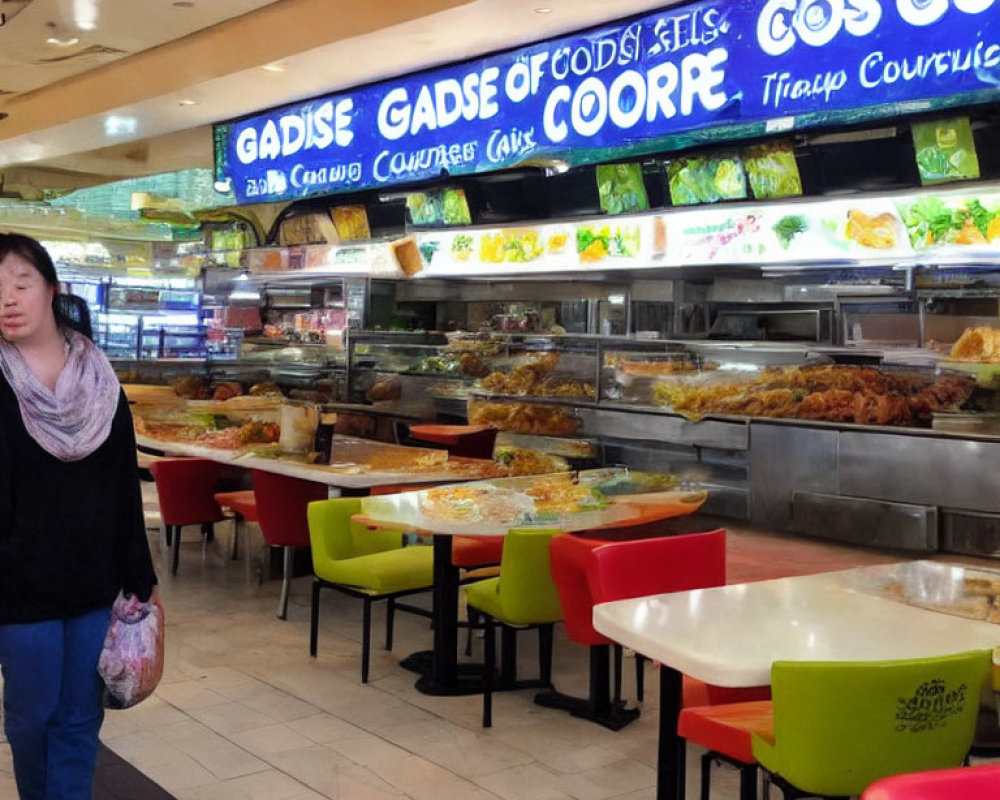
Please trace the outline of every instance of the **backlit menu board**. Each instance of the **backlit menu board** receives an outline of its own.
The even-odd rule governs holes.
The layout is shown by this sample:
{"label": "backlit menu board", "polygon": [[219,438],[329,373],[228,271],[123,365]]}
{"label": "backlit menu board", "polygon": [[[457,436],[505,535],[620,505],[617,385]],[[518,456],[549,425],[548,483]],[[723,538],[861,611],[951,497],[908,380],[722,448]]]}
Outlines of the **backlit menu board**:
{"label": "backlit menu board", "polygon": [[833,123],[845,123],[998,99],[1000,88],[1000,0],[702,0],[540,43],[290,105],[215,127],[217,179],[231,179],[238,203],[285,200],[494,170],[519,164],[559,162],[564,165],[605,162],[712,141],[736,139]]}

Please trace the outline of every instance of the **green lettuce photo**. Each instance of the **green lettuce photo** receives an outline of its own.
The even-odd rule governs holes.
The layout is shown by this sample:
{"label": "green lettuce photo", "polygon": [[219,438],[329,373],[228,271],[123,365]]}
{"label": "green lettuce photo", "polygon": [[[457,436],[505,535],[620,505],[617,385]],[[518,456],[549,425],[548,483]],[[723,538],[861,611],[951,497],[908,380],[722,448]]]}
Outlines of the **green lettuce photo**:
{"label": "green lettuce photo", "polygon": [[965,116],[924,122],[916,122],[911,125],[916,160],[922,184],[927,185],[951,181],[980,178],[980,170],[969,119]]}
{"label": "green lettuce photo", "polygon": [[711,155],[679,158],[670,161],[667,165],[667,174],[671,203],[675,205],[689,205],[716,202],[721,200],[742,199],[747,198],[746,179],[743,164],[739,156],[735,154],[717,154]]}
{"label": "green lettuce photo", "polygon": [[646,210],[649,206],[642,174],[642,166],[638,163],[598,165],[596,171],[601,209],[609,214],[620,214]]}
{"label": "green lettuce photo", "polygon": [[748,147],[742,150],[742,155],[753,194],[756,199],[778,198],[801,195],[803,190],[792,142],[776,142]]}

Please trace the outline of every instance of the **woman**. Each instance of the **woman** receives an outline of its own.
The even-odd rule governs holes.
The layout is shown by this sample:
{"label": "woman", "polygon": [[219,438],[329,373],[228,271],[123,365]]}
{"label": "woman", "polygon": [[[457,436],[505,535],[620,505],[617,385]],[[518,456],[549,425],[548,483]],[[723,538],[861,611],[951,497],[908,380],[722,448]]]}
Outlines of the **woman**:
{"label": "woman", "polygon": [[102,685],[96,667],[110,618],[110,606],[120,589],[148,600],[156,582],[143,519],[133,428],[127,402],[109,362],[91,340],[74,329],[59,299],[58,279],[50,256],[36,240],[17,234],[0,234],[0,660],[4,681],[4,724],[13,755],[15,777],[21,800],[90,800],[102,717]]}

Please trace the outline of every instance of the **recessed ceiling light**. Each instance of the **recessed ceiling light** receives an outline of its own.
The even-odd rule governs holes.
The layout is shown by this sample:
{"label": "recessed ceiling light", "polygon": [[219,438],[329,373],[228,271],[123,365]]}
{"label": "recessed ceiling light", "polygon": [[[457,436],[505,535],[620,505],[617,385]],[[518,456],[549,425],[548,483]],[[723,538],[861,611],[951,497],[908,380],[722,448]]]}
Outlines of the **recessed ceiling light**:
{"label": "recessed ceiling light", "polygon": [[198,104],[197,101],[190,99],[183,99],[179,101],[178,105],[183,106],[193,106]]}
{"label": "recessed ceiling light", "polygon": [[47,44],[58,47],[70,47],[79,44],[79,37],[73,37],[62,39],[53,36],[46,39]]}
{"label": "recessed ceiling light", "polygon": [[552,12],[552,8],[548,7],[538,7],[534,9],[534,13],[541,14],[547,14]]}
{"label": "recessed ceiling light", "polygon": [[286,67],[283,63],[275,63],[267,64],[262,67],[263,70],[276,73],[285,71]]}

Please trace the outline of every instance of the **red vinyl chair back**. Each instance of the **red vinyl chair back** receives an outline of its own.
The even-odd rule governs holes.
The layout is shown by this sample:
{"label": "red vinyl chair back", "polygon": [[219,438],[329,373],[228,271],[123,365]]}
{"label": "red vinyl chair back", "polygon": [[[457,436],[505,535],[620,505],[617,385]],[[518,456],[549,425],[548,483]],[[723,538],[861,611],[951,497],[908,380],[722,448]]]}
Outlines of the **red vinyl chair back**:
{"label": "red vinyl chair back", "polygon": [[278,547],[308,547],[310,543],[307,515],[307,507],[310,502],[327,499],[329,494],[327,485],[253,469],[252,476],[258,523],[267,545]]}
{"label": "red vinyl chair back", "polygon": [[150,470],[154,477],[162,521],[165,525],[176,526],[216,522],[224,518],[221,508],[214,498],[219,481],[223,474],[224,466],[211,460],[199,458],[163,458],[150,463]]}
{"label": "red vinyl chair back", "polygon": [[1000,796],[1000,764],[985,764],[968,767],[963,767],[904,774],[883,778],[871,784],[861,796],[861,800],[994,800]]}
{"label": "red vinyl chair back", "polygon": [[587,573],[588,582],[595,603],[600,603],[655,594],[685,591],[726,585],[726,530],[719,529],[708,532],[614,543],[594,549]]}
{"label": "red vinyl chair back", "polygon": [[587,566],[593,550],[608,543],[602,540],[582,538],[573,534],[559,534],[550,541],[550,565],[552,576],[559,594],[564,616],[564,623],[568,637],[574,642],[587,646],[613,643],[612,641],[595,630],[592,624],[592,611],[594,603],[587,580]]}

